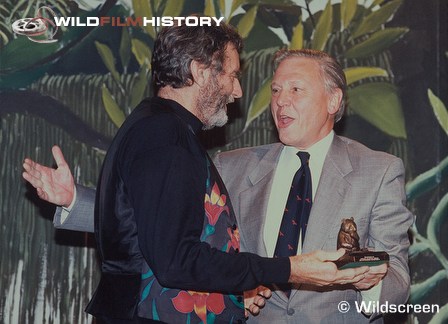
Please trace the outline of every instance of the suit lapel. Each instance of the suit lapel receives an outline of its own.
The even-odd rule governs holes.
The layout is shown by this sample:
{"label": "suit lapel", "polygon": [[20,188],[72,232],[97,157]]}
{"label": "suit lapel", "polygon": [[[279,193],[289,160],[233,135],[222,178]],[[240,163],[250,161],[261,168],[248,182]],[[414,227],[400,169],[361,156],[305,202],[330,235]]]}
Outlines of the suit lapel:
{"label": "suit lapel", "polygon": [[267,256],[267,254],[263,238],[263,234],[266,214],[268,202],[276,165],[283,147],[280,143],[268,147],[266,154],[259,154],[259,162],[251,172],[247,175],[250,185],[239,194],[239,214],[245,216],[240,218],[241,239],[249,251],[252,251],[261,256]]}
{"label": "suit lapel", "polygon": [[[351,186],[345,177],[353,170],[349,157],[346,145],[338,136],[335,136],[324,163],[315,199],[314,199],[303,249],[304,254],[318,249],[322,249],[328,237],[331,228],[341,221],[341,218],[345,216],[338,213]],[[333,246],[336,248],[336,239]]]}
{"label": "suit lapel", "polygon": [[[241,215],[246,215],[242,221],[242,239],[250,251],[254,252],[263,257],[267,257],[267,252],[263,237],[265,223],[268,204],[273,180],[277,164],[284,146],[279,143],[270,148],[265,155],[260,155],[260,159],[258,164],[253,171],[248,174],[248,179],[251,185],[245,190],[240,193],[239,198],[239,204]],[[288,299],[282,291],[275,287],[271,301],[279,305],[289,302]]]}

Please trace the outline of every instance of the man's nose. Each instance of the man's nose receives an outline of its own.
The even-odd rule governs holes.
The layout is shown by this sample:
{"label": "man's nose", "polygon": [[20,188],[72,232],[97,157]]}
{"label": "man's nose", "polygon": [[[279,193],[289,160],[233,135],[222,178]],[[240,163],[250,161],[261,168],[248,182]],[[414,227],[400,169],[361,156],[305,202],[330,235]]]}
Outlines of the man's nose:
{"label": "man's nose", "polygon": [[235,78],[234,81],[233,87],[233,91],[232,94],[234,98],[241,98],[243,93],[239,80]]}
{"label": "man's nose", "polygon": [[289,93],[288,95],[287,91],[280,90],[277,96],[276,102],[278,106],[284,106],[290,104],[291,99],[290,98]]}

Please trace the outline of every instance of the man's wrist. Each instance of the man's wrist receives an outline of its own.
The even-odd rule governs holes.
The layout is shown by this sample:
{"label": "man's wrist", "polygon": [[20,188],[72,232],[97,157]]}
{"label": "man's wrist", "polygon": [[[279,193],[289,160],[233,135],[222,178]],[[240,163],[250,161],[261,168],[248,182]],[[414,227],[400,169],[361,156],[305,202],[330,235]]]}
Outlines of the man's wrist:
{"label": "man's wrist", "polygon": [[76,185],[74,185],[73,191],[73,195],[71,203],[67,207],[65,206],[61,206],[65,211],[70,212],[72,209],[75,203],[77,195]]}

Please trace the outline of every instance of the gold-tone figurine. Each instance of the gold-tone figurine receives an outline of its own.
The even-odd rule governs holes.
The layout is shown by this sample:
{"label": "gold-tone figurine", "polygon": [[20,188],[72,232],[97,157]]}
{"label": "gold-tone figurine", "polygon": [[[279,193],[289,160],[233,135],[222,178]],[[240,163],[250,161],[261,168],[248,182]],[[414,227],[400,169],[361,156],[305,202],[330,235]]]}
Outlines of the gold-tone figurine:
{"label": "gold-tone figurine", "polygon": [[365,265],[370,266],[378,265],[389,261],[389,255],[384,251],[370,251],[366,248],[360,248],[359,240],[359,236],[357,232],[357,226],[353,217],[345,219],[342,219],[341,226],[338,234],[337,243],[337,248],[343,248],[347,251],[342,257],[335,261],[336,265],[340,269],[363,266]]}
{"label": "gold-tone figurine", "polygon": [[337,249],[343,248],[347,251],[360,251],[359,241],[359,237],[357,233],[357,227],[354,221],[353,217],[352,217],[348,219],[342,219],[341,226],[338,235],[337,245]]}

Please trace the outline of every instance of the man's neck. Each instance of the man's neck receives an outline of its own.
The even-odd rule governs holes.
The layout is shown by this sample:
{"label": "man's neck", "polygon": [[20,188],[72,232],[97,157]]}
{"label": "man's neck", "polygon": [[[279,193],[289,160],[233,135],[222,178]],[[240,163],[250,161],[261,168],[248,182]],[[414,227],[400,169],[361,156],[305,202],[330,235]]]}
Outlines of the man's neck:
{"label": "man's neck", "polygon": [[175,101],[189,111],[194,115],[198,117],[196,106],[196,98],[194,89],[192,87],[194,86],[188,86],[181,88],[174,88],[170,86],[166,86],[161,88],[160,88],[157,94],[158,97]]}

